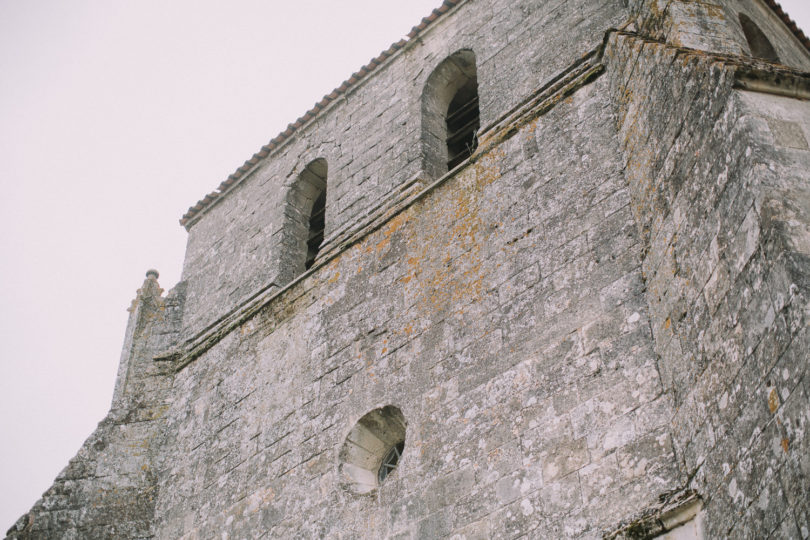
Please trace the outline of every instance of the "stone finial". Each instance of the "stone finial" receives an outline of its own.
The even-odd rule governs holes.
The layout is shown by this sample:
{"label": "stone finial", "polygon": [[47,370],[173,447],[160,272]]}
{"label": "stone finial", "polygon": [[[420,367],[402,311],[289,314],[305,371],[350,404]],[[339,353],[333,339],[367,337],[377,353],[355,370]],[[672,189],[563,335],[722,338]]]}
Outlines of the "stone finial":
{"label": "stone finial", "polygon": [[146,273],[146,278],[142,286],[137,290],[136,295],[127,311],[133,312],[139,300],[149,299],[150,298],[161,297],[163,290],[159,285],[157,280],[159,276],[159,272],[155,269],[149,269]]}
{"label": "stone finial", "polygon": [[149,269],[146,273],[146,279],[137,294],[141,297],[160,297],[163,291],[160,287],[157,280],[159,273],[156,269]]}

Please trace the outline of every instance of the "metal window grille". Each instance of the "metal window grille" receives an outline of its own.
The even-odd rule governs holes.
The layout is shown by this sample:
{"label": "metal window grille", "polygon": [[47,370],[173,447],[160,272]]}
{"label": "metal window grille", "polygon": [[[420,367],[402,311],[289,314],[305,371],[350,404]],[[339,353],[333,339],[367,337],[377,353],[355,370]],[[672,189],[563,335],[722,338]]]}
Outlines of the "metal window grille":
{"label": "metal window grille", "polygon": [[378,474],[378,481],[381,485],[387,477],[389,475],[395,470],[401,457],[401,455],[404,449],[404,441],[393,446],[385,455],[380,466]]}

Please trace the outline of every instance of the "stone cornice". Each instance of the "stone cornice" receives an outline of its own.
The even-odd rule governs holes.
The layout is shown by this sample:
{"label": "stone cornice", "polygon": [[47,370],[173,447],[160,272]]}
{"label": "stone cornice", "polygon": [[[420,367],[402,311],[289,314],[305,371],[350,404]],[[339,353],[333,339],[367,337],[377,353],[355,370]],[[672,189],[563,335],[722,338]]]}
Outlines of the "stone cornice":
{"label": "stone cornice", "polygon": [[492,123],[482,128],[479,148],[471,157],[443,176],[429,185],[418,175],[402,185],[378,206],[371,209],[361,218],[350,223],[327,239],[321,254],[310,269],[282,287],[273,282],[268,284],[180,346],[157,354],[154,361],[171,362],[175,370],[179,371],[203,354],[240,325],[249,320],[274,300],[333,260],[352,246],[383,226],[396,216],[430,193],[486,154],[496,146],[516,134],[521,127],[551,110],[564,99],[599,76],[604,70],[601,60],[604,45],[584,55],[530,95],[527,99]]}

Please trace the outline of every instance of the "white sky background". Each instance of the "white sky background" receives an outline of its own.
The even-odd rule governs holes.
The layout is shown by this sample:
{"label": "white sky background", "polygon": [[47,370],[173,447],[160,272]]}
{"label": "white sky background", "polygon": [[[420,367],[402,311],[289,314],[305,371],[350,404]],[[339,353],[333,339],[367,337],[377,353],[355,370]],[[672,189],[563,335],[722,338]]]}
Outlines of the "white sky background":
{"label": "white sky background", "polygon": [[[137,0],[0,0],[0,536],[36,501],[108,411],[130,303],[148,268],[158,268],[162,287],[168,290],[179,280],[187,235],[177,221],[186,209],[209,192],[268,141],[369,60],[403,36],[442,0],[275,0]],[[782,0],[782,4],[802,28],[810,29],[808,0]]]}

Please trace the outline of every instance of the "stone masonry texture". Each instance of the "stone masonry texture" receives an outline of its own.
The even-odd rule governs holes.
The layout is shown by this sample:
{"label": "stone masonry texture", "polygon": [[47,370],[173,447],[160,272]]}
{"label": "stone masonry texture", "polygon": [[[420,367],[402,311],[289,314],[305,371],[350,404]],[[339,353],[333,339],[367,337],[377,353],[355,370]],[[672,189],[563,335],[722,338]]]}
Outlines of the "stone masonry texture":
{"label": "stone masonry texture", "polygon": [[[810,96],[810,52],[768,3],[752,0],[463,0],[445,3],[430,25],[309,121],[219,197],[185,222],[189,235],[182,280],[165,294],[151,270],[132,304],[111,411],[39,501],[8,530],[7,539],[66,538],[376,538],[651,538],[669,533],[678,538],[809,538],[810,534]],[[478,147],[468,161],[444,175],[426,169],[425,94],[429,74],[460,50],[474,58],[480,108]],[[327,171],[325,240],[313,267],[304,272],[288,262],[296,240],[288,225],[308,209],[297,181],[316,159]],[[405,433],[397,468],[379,485],[358,489],[352,466],[380,462],[358,424],[378,433]],[[740,13],[756,23],[779,56],[779,63],[755,58],[740,25]]]}

